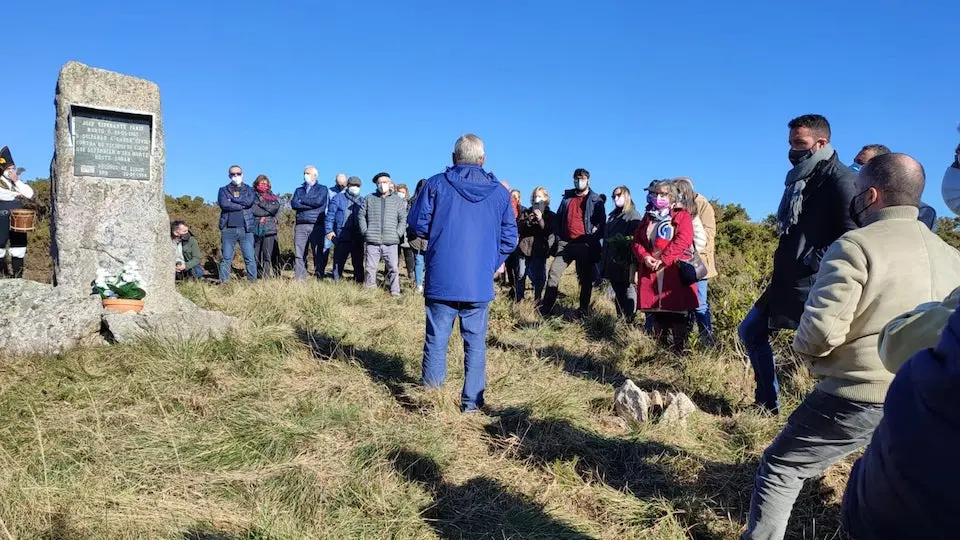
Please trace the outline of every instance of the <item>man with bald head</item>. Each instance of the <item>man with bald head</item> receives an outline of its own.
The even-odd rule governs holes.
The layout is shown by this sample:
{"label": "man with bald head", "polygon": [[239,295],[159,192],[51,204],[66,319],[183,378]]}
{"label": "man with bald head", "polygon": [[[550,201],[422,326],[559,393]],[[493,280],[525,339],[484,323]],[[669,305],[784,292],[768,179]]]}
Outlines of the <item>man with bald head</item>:
{"label": "man with bald head", "polygon": [[[882,144],[869,144],[864,146],[859,153],[855,156],[854,161],[850,166],[850,169],[855,172],[859,172],[870,160],[878,156],[891,153],[890,148]],[[935,209],[927,204],[922,202],[918,205],[919,213],[919,219],[929,228],[934,232],[937,232],[937,214]]]}
{"label": "man with bald head", "polygon": [[924,168],[910,155],[890,153],[871,158],[857,176],[849,214],[860,228],[845,233],[827,250],[804,309],[793,346],[820,382],[788,420],[786,427],[762,455],[752,498],[747,529],[742,538],[784,538],[792,506],[806,479],[819,476],[843,457],[866,446],[883,416],[883,402],[894,375],[885,368],[878,351],[878,335],[890,320],[922,303],[942,300],[960,283],[960,252],[950,247],[918,220],[918,207],[925,182]]}
{"label": "man with bald head", "polygon": [[318,279],[323,279],[325,262],[322,258],[322,253],[325,242],[325,215],[329,197],[327,188],[317,184],[318,171],[315,166],[309,165],[305,167],[303,175],[304,183],[296,189],[291,201],[291,207],[296,213],[296,220],[294,240],[295,256],[295,279],[300,282],[307,278],[307,268],[306,263],[308,255],[312,254],[315,268],[315,274]]}

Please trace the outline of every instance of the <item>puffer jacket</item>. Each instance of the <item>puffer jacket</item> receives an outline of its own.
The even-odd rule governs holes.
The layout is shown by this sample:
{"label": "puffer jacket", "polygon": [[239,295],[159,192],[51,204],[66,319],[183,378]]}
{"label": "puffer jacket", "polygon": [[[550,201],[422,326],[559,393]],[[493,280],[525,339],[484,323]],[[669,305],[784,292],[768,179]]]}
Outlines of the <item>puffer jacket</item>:
{"label": "puffer jacket", "polygon": [[634,206],[625,212],[618,208],[611,213],[606,224],[603,248],[603,277],[615,283],[629,283],[637,267],[632,251],[631,243],[626,241],[623,245],[623,252],[619,253],[615,246],[611,245],[611,240],[619,235],[625,237],[632,237],[643,219]]}
{"label": "puffer jacket", "polygon": [[[523,257],[547,258],[555,242],[554,228],[556,214],[544,203],[536,203],[521,213],[517,221],[519,240],[517,250]],[[535,216],[534,210],[541,210],[542,221]]]}
{"label": "puffer jacket", "polygon": [[271,200],[257,193],[256,201],[252,209],[254,215],[257,219],[257,228],[255,232],[258,236],[274,236],[278,234],[278,226],[276,217],[280,209],[280,200],[271,193],[267,194],[273,198]]}
{"label": "puffer jacket", "polygon": [[325,214],[328,202],[328,188],[316,183],[312,185],[305,183],[297,188],[291,201],[291,208],[296,211],[296,224],[323,224],[325,219]]}
{"label": "puffer jacket", "polygon": [[219,221],[219,229],[224,230],[227,226],[230,213],[242,212],[245,228],[245,232],[253,233],[256,228],[254,215],[252,211],[252,207],[255,202],[255,193],[251,186],[244,184],[236,186],[231,183],[219,189],[218,196],[218,205],[221,209],[221,213]]}
{"label": "puffer jacket", "polygon": [[334,197],[329,205],[325,221],[325,234],[335,233],[335,244],[350,243],[363,240],[360,234],[358,219],[365,200],[359,195],[351,195],[348,191],[343,191]]}
{"label": "puffer jacket", "polygon": [[394,194],[384,195],[378,192],[366,196],[360,212],[359,221],[359,229],[366,243],[372,245],[399,245],[406,229],[407,205],[405,200]]}
{"label": "puffer jacket", "polygon": [[850,214],[850,206],[856,190],[854,183],[857,175],[842,164],[835,151],[833,156],[817,164],[803,192],[802,210],[797,223],[781,236],[774,257],[774,266],[771,282],[755,305],[767,310],[769,327],[773,329],[797,329],[808,296],[818,274],[820,263],[829,247],[846,232],[857,228]]}

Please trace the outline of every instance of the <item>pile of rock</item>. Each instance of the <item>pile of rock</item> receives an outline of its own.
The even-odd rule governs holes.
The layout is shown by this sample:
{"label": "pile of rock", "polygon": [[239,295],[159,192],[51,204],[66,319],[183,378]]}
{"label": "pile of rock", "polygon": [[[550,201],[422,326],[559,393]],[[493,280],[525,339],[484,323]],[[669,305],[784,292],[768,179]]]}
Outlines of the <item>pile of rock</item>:
{"label": "pile of rock", "polygon": [[640,424],[652,421],[659,423],[675,423],[683,421],[698,408],[684,393],[662,393],[658,391],[647,392],[639,388],[633,381],[628,379],[621,387],[616,390],[614,397],[614,408],[617,415],[629,422]]}

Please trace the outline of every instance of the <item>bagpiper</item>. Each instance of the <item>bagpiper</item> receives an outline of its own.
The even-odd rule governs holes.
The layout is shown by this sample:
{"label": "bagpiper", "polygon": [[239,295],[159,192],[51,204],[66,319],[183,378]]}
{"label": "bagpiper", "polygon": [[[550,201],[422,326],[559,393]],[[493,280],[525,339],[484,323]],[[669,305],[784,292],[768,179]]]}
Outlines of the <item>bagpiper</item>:
{"label": "bagpiper", "polygon": [[[0,151],[0,206],[0,277],[22,278],[27,248],[27,233],[11,230],[11,211],[23,208],[23,200],[33,199],[34,191],[28,184],[20,180],[9,148],[5,146]],[[12,265],[8,267],[7,256],[9,252]]]}

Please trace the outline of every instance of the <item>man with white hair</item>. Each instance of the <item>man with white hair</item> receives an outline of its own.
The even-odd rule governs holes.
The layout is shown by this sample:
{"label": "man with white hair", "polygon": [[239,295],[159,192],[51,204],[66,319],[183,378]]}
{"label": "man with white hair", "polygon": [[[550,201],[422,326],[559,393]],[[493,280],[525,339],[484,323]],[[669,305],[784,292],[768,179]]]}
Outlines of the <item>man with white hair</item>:
{"label": "man with white hair", "polygon": [[[32,199],[34,195],[33,189],[27,184],[20,180],[11,153],[7,147],[3,147],[0,151],[0,278],[8,276],[20,279],[23,275],[24,264],[27,248],[27,233],[10,230],[11,211],[22,208],[22,201]],[[11,258],[12,272],[8,271],[6,256],[9,251]],[[8,240],[10,247],[7,249]]]}
{"label": "man with white hair", "polygon": [[459,319],[461,334],[464,340],[464,384],[461,397],[461,410],[466,413],[480,410],[484,405],[487,321],[489,304],[494,298],[493,276],[517,246],[517,225],[509,193],[492,174],[484,171],[485,155],[483,141],[475,135],[467,134],[457,139],[453,154],[453,167],[427,180],[409,212],[408,237],[427,239],[425,259],[427,277],[424,290],[426,314],[426,333],[422,366],[422,382],[427,387],[442,387],[446,377],[446,358],[448,342],[455,320]]}
{"label": "man with white hair", "polygon": [[325,215],[328,199],[328,188],[317,184],[318,172],[316,166],[308,165],[303,172],[304,184],[297,188],[291,201],[291,208],[296,211],[296,220],[294,240],[295,258],[295,279],[299,281],[305,280],[307,276],[306,262],[308,254],[312,254],[315,268],[315,274],[318,279],[323,279],[325,262],[321,257],[325,241]]}

